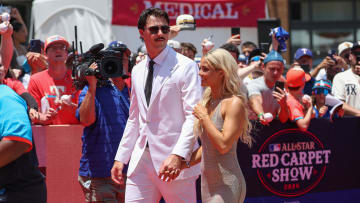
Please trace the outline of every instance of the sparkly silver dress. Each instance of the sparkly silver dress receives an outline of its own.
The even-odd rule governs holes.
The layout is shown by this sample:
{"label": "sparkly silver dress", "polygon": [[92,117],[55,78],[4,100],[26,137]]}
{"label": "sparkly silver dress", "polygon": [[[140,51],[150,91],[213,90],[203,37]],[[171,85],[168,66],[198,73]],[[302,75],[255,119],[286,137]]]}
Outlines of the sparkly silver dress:
{"label": "sparkly silver dress", "polygon": [[[203,149],[202,150],[201,173],[201,188],[202,202],[207,203],[241,203],[244,201],[246,192],[246,185],[244,177],[238,162],[236,149],[237,147],[237,142],[235,142],[229,152],[223,155],[218,152],[208,137],[205,131],[200,137]],[[220,131],[222,131],[224,121],[221,115],[221,101],[215,109],[215,111],[211,118],[216,127]]]}

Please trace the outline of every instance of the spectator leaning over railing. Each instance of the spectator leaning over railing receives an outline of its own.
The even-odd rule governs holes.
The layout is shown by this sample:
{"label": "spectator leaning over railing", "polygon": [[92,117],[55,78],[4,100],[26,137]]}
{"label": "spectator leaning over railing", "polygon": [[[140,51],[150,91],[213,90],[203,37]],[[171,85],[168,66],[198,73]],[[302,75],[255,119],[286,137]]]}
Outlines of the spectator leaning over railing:
{"label": "spectator leaning over railing", "polygon": [[346,115],[355,116],[360,116],[360,41],[354,43],[351,49],[351,53],[349,57],[351,68],[343,72],[338,74],[334,77],[332,90],[332,94],[337,98],[344,102],[343,107]]}
{"label": "spectator leaning over railing", "polygon": [[250,107],[257,117],[253,116],[249,117],[254,120],[258,118],[262,124],[267,124],[270,122],[264,118],[264,113],[271,113],[274,118],[277,117],[279,118],[281,122],[286,122],[288,118],[287,106],[285,102],[286,100],[286,95],[284,91],[279,88],[277,93],[274,90],[275,84],[281,77],[284,70],[284,64],[282,56],[277,52],[273,50],[267,56],[264,60],[265,67],[263,76],[251,81],[247,86]]}
{"label": "spectator leaning over railing", "polygon": [[45,43],[45,50],[49,65],[47,70],[32,75],[29,84],[28,90],[33,97],[35,98],[42,113],[50,114],[51,116],[44,124],[75,124],[79,123],[75,116],[77,106],[78,98],[80,91],[76,90],[72,83],[71,70],[67,68],[65,63],[68,53],[69,44],[63,36],[55,35],[48,38]]}
{"label": "spectator leaning over railing", "polygon": [[304,96],[303,90],[305,86],[305,82],[311,79],[310,75],[306,74],[302,68],[298,66],[295,66],[289,70],[286,75],[286,85],[288,92],[286,101],[287,107],[289,111],[289,119],[294,122],[296,122],[297,126],[302,130],[306,131],[310,125],[310,121],[312,117],[312,113],[313,107],[311,98],[308,94]]}

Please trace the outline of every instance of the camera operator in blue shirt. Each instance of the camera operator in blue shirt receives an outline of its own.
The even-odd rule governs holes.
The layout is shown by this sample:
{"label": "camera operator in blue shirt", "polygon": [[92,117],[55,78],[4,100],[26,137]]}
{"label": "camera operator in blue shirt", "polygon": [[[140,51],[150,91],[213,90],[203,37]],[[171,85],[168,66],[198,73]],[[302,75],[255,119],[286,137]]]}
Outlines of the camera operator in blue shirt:
{"label": "camera operator in blue shirt", "polygon": [[[111,171],[118,146],[122,137],[129,113],[129,103],[128,90],[122,77],[113,78],[103,81],[99,84],[97,76],[85,76],[88,84],[83,89],[79,97],[79,103],[76,115],[79,120],[85,127],[83,131],[82,142],[83,142],[79,173],[78,179],[83,190],[87,202],[123,202],[125,190],[118,185],[114,184],[111,179]],[[124,44],[119,42],[114,44],[110,44],[110,48],[116,51],[116,47],[121,46],[126,48],[122,53],[123,73],[127,74],[129,57],[131,53]],[[98,64],[92,63],[89,68],[94,70],[98,68]]]}

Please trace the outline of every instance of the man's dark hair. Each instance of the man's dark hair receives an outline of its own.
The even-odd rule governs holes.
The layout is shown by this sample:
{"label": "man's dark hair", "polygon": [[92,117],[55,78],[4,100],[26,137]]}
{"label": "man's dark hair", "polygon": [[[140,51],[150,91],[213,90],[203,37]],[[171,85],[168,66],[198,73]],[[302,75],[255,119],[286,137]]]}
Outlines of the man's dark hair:
{"label": "man's dark hair", "polygon": [[244,42],[241,46],[241,50],[242,49],[245,47],[252,47],[254,49],[258,48],[256,47],[258,46],[254,43],[250,41],[248,41]]}
{"label": "man's dark hair", "polygon": [[182,48],[186,48],[194,52],[194,55],[198,54],[197,53],[197,49],[196,48],[192,43],[182,42],[181,45]]}
{"label": "man's dark hair", "polygon": [[227,44],[223,44],[220,48],[222,48],[228,51],[228,52],[232,52],[236,53],[236,57],[238,58],[240,53],[238,48],[237,47],[237,46],[232,43],[225,43]]}
{"label": "man's dark hair", "polygon": [[164,18],[167,22],[169,25],[169,19],[168,14],[164,11],[158,8],[147,8],[149,9],[145,9],[141,14],[138,21],[138,29],[144,30],[146,23],[148,17],[151,16],[159,17]]}

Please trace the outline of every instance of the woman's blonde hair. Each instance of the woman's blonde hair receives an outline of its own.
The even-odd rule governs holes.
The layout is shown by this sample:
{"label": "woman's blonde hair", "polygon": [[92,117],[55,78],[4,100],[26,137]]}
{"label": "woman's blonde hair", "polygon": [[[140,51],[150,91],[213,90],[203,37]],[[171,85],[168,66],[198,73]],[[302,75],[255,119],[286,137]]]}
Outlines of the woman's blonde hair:
{"label": "woman's blonde hair", "polygon": [[[219,48],[209,52],[202,58],[212,67],[216,70],[223,70],[224,76],[222,83],[222,98],[228,98],[234,96],[239,97],[242,101],[245,113],[244,123],[240,123],[242,132],[241,131],[240,140],[251,147],[253,140],[250,134],[251,128],[251,124],[248,118],[247,98],[242,90],[243,88],[241,87],[242,83],[240,79],[237,74],[237,64],[233,57],[229,52],[224,49]],[[204,92],[202,99],[200,102],[204,107],[208,107],[210,103],[211,97],[211,88],[207,87]],[[202,128],[199,121],[196,119],[194,127],[194,131],[197,136],[201,134]]]}

